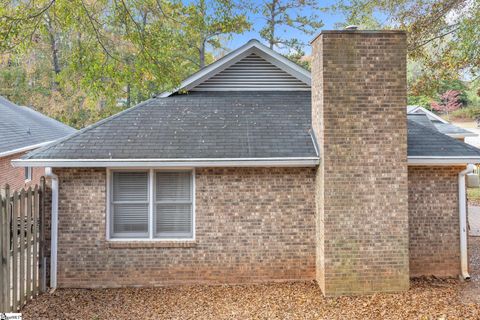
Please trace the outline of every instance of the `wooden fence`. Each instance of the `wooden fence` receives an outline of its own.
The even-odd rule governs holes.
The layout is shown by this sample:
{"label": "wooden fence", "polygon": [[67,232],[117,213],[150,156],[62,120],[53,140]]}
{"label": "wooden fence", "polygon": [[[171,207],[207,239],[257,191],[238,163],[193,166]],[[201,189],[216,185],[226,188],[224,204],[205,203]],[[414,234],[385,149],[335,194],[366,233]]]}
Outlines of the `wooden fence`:
{"label": "wooden fence", "polygon": [[20,310],[28,300],[33,298],[46,289],[45,250],[45,202],[44,198],[45,188],[45,181],[42,177],[41,187],[37,186],[12,192],[7,185],[0,196],[0,249],[1,253],[0,276],[0,312],[10,312]]}

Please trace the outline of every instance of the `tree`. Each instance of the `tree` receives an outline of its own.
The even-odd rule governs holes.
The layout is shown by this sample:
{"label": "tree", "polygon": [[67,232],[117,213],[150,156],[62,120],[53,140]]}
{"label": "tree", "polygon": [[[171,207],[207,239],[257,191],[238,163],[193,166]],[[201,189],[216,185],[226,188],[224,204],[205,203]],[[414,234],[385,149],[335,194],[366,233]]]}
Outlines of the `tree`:
{"label": "tree", "polygon": [[410,61],[419,62],[422,68],[422,74],[409,87],[418,94],[436,92],[444,79],[459,79],[466,74],[474,78],[479,76],[480,58],[480,23],[480,1],[468,0],[440,0],[434,1],[412,0],[343,0],[331,8],[346,14],[348,23],[358,24],[375,22],[379,28],[393,28],[406,30],[408,37],[408,53]]}
{"label": "tree", "polygon": [[263,0],[256,10],[260,12],[262,17],[265,22],[265,26],[260,31],[260,35],[268,44],[271,49],[278,48],[285,48],[292,49],[296,52],[301,52],[304,45],[298,38],[280,35],[280,28],[286,30],[291,29],[300,31],[308,35],[312,35],[322,27],[323,23],[316,12],[321,9],[318,5],[318,1],[312,0]]}
{"label": "tree", "polygon": [[208,44],[214,49],[219,49],[223,47],[220,41],[221,36],[231,36],[231,34],[238,34],[250,29],[251,25],[248,21],[244,13],[239,12],[239,7],[233,1],[225,0],[196,0],[185,7],[185,32],[189,34],[188,44],[198,52],[198,60],[194,61],[202,69],[206,64],[206,50]]}
{"label": "tree", "polygon": [[448,115],[452,112],[462,107],[462,104],[459,97],[460,96],[460,92],[455,90],[448,90],[443,94],[441,95],[440,100],[439,102],[433,102],[432,101],[431,106],[433,110],[439,111]]}
{"label": "tree", "polygon": [[0,92],[20,103],[34,106],[41,111],[76,127],[82,127],[145,99],[154,94],[169,90],[177,86],[183,78],[195,71],[208,60],[209,55],[206,51],[206,45],[217,47],[222,46],[218,36],[243,29],[247,26],[245,16],[236,13],[234,5],[229,0],[200,1],[200,7],[177,0],[73,0],[67,1],[45,0],[0,0]]}

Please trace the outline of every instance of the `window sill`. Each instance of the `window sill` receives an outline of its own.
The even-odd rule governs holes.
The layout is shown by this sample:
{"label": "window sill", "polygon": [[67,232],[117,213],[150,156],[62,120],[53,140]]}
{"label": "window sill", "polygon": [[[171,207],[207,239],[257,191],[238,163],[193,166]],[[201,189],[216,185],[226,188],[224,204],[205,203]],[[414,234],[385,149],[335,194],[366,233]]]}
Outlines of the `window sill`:
{"label": "window sill", "polygon": [[177,241],[131,241],[127,240],[123,241],[115,241],[109,240],[107,243],[108,248],[116,249],[131,248],[187,248],[194,247],[198,244],[193,240]]}

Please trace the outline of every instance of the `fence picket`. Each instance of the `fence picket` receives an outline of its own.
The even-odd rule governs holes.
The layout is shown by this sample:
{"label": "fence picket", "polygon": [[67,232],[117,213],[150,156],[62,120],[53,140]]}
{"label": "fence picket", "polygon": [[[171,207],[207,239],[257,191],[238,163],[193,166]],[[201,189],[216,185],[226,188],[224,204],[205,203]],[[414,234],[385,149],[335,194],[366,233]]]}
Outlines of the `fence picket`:
{"label": "fence picket", "polygon": [[13,288],[12,293],[13,301],[13,305],[12,307],[14,311],[18,310],[18,289],[19,291],[18,282],[18,274],[18,245],[19,247],[18,237],[19,229],[18,231],[19,215],[19,211],[18,194],[15,190],[12,197],[13,200],[11,204],[12,218],[12,228],[13,232],[12,243],[12,270]]}
{"label": "fence picket", "polygon": [[11,205],[10,190],[8,184],[5,189],[5,210],[4,208],[5,216],[4,242],[5,250],[5,263],[6,279],[5,283],[6,291],[5,300],[6,298],[6,303],[5,307],[7,311],[11,311],[11,282],[14,283],[14,280],[11,281],[10,276],[11,276],[10,257],[10,248],[11,230],[10,228],[12,220],[11,215]]}
{"label": "fence picket", "polygon": [[0,312],[6,312],[6,301],[5,297],[6,293],[6,289],[5,282],[6,282],[5,275],[5,269],[3,261],[4,251],[5,236],[3,231],[4,229],[4,221],[6,216],[5,209],[5,204],[0,194]]}
{"label": "fence picket", "polygon": [[40,271],[39,269],[40,275],[40,291],[45,293],[46,289],[46,263],[45,240],[45,233],[46,228],[45,215],[45,205],[46,189],[45,178],[41,176],[40,185],[41,197],[39,209],[39,215],[40,241],[39,246],[40,250],[39,255]]}
{"label": "fence picket", "polygon": [[33,259],[33,280],[32,282],[33,292],[32,294],[34,298],[38,293],[38,267],[39,263],[37,245],[38,247],[38,220],[39,214],[38,216],[39,206],[39,189],[37,184],[34,189],[33,218],[33,227],[32,225],[33,233],[33,255],[32,253]]}
{"label": "fence picket", "polygon": [[31,275],[32,269],[32,215],[32,189],[30,186],[27,190],[27,212],[26,223],[27,221],[26,230],[26,244],[27,248],[26,252],[27,256],[26,261],[26,298],[29,299],[31,298],[32,273]]}
{"label": "fence picket", "polygon": [[20,264],[19,281],[20,291],[19,289],[20,295],[20,308],[22,308],[25,302],[25,220],[26,216],[25,207],[25,191],[23,188],[20,192]]}

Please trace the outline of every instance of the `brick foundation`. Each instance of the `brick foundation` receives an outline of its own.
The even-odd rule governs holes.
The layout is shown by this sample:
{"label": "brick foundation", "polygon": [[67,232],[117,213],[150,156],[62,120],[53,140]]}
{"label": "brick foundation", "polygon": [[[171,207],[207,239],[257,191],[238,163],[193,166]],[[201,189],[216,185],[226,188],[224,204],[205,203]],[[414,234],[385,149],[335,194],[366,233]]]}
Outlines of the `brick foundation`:
{"label": "brick foundation", "polygon": [[164,247],[154,244],[141,245],[128,243],[120,244],[107,242],[105,229],[106,169],[65,169],[55,170],[60,182],[59,214],[58,287],[93,287],[150,286],[189,283],[234,283],[295,280],[310,280],[315,278],[315,239],[314,196],[310,189],[314,182],[315,168],[286,168],[282,169],[266,168],[246,169],[196,169],[196,243],[191,245]]}
{"label": "brick foundation", "polygon": [[460,273],[459,240],[460,234],[459,230],[458,203],[458,173],[465,167],[409,167],[409,228],[410,242],[409,246],[410,264],[410,276],[416,276],[433,275],[441,277],[455,277]]}

